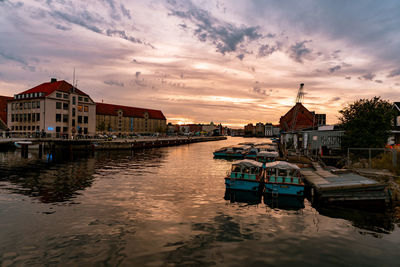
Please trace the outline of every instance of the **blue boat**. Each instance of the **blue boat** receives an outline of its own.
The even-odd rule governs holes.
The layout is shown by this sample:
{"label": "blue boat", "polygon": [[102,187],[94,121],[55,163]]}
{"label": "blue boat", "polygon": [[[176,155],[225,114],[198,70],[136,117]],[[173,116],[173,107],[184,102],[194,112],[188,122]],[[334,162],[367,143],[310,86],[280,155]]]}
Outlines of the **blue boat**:
{"label": "blue boat", "polygon": [[245,155],[245,159],[253,159],[255,160],[259,151],[259,149],[254,147],[253,147],[249,149],[248,149]]}
{"label": "blue boat", "polygon": [[238,190],[251,191],[256,192],[263,191],[263,182],[262,178],[263,168],[263,163],[251,160],[246,159],[244,160],[238,161],[232,164],[231,170],[227,173],[227,177],[225,179],[226,190]]}
{"label": "blue boat", "polygon": [[236,146],[224,147],[217,150],[213,152],[213,155],[216,157],[231,158],[244,158],[246,151],[251,147],[247,146],[241,146],[243,145],[239,146]]}
{"label": "blue boat", "polygon": [[289,163],[285,161],[273,161],[275,162],[265,163],[265,170],[263,173],[263,178],[262,178],[265,182],[265,194],[280,195],[304,196],[304,183],[300,175],[299,166]]}
{"label": "blue boat", "polygon": [[258,153],[256,157],[256,161],[263,163],[274,162],[279,155],[279,153],[275,151],[262,151]]}

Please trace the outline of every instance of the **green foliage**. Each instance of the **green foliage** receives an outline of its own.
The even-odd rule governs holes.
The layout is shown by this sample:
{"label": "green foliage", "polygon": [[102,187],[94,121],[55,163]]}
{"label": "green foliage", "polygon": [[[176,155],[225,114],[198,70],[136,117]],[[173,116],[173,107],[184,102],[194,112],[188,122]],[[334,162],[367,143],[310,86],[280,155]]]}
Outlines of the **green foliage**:
{"label": "green foliage", "polygon": [[387,101],[380,99],[380,97],[375,97],[371,99],[361,99],[351,104],[338,112],[341,114],[340,120],[345,131],[345,134],[342,141],[344,147],[351,147],[360,148],[375,147],[377,148],[384,147],[390,134],[395,113],[393,108],[393,104]]}

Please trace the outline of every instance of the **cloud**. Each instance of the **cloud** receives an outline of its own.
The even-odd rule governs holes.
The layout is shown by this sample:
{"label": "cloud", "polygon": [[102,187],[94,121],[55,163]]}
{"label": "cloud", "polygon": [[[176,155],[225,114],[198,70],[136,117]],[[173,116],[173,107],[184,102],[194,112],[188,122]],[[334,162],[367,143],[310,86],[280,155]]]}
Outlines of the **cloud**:
{"label": "cloud", "polygon": [[308,57],[312,52],[312,49],[306,47],[306,43],[311,42],[311,40],[305,40],[301,42],[296,42],[294,45],[290,46],[288,53],[291,58],[295,61],[299,63],[303,63],[303,59]]}
{"label": "cloud", "polygon": [[390,72],[387,76],[388,78],[397,77],[395,76],[400,76],[400,68],[396,69],[395,69]]}
{"label": "cloud", "polygon": [[340,65],[337,65],[328,69],[330,73],[332,73],[336,71],[338,71],[342,68],[341,67]]}
{"label": "cloud", "polygon": [[259,83],[260,82],[256,81],[254,86],[253,87],[253,92],[259,94],[263,95],[267,95],[266,90],[261,88]]}
{"label": "cloud", "polygon": [[105,82],[104,80],[104,84],[110,85],[111,86],[115,86],[124,87],[124,84],[125,83],[114,80],[106,80]]}
{"label": "cloud", "polygon": [[350,80],[351,80],[352,77],[350,76],[346,76],[345,79]]}
{"label": "cloud", "polygon": [[141,40],[131,36],[128,36],[125,31],[121,30],[113,30],[109,29],[106,31],[106,35],[111,37],[112,36],[117,36],[123,39],[130,41],[134,43],[137,43],[142,44],[143,42]]}
{"label": "cloud", "polygon": [[334,97],[330,99],[330,102],[336,102],[340,100],[342,98],[338,97]]}
{"label": "cloud", "polygon": [[376,83],[380,83],[380,84],[384,82],[381,80],[375,80]]}
{"label": "cloud", "polygon": [[271,46],[267,44],[266,44],[259,46],[257,57],[265,57],[270,55],[275,52],[279,50],[279,46],[278,45],[274,46]]}
{"label": "cloud", "polygon": [[82,13],[75,15],[73,15],[59,11],[54,11],[50,13],[54,18],[63,20],[73,24],[78,25],[96,33],[103,33],[103,32],[100,28],[95,25],[92,25],[99,21],[99,19],[92,16],[88,11],[84,10],[83,9]]}
{"label": "cloud", "polygon": [[71,30],[71,28],[63,26],[59,24],[55,25],[56,29],[63,30],[61,31],[66,31]]}
{"label": "cloud", "polygon": [[136,79],[138,79],[141,73],[140,71],[137,71],[135,74]]}
{"label": "cloud", "polygon": [[[187,6],[180,6],[174,1],[168,1],[171,5],[169,15],[178,17],[182,19],[190,21],[194,26],[193,34],[202,42],[210,42],[216,46],[217,51],[224,55],[227,53],[237,52],[239,49],[243,55],[243,51],[238,46],[245,46],[245,43],[259,39],[263,37],[259,31],[260,27],[258,26],[249,27],[244,25],[238,26],[232,24],[218,19],[205,10],[197,7],[191,1],[185,2]],[[177,10],[179,8],[182,10]]]}
{"label": "cloud", "polygon": [[360,79],[368,80],[372,81],[375,77],[376,75],[372,73],[368,73],[360,77],[358,78]]}

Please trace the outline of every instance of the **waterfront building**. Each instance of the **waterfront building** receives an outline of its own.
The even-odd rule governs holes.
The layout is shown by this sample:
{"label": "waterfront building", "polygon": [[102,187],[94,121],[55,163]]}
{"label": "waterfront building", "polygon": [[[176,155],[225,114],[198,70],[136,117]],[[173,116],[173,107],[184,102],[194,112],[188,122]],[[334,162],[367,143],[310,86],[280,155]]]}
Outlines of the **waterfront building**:
{"label": "waterfront building", "polygon": [[260,122],[256,124],[255,129],[255,135],[258,137],[264,137],[265,135],[265,125],[262,123]]}
{"label": "waterfront building", "polygon": [[73,137],[76,135],[95,135],[95,127],[96,105],[89,95],[63,80],[61,81],[52,78],[50,82],[44,83],[30,89],[14,95],[13,99],[8,101],[7,113],[8,117],[8,127],[12,132],[25,135],[44,134],[50,137]]}
{"label": "waterfront building", "polygon": [[124,135],[130,135],[134,133],[143,134],[147,134],[164,132],[166,129],[166,118],[162,112],[163,111],[150,109],[103,103],[96,103],[96,129],[98,133],[114,134],[119,136]]}
{"label": "waterfront building", "polygon": [[255,134],[255,128],[252,123],[250,123],[244,126],[244,135],[247,136],[254,136]]}
{"label": "waterfront building", "polygon": [[279,126],[281,130],[285,131],[297,131],[308,128],[318,126],[322,126],[326,124],[326,114],[316,114],[315,112],[311,112],[300,103],[296,103],[296,105],[289,110],[285,115],[280,118],[280,122]]}
{"label": "waterfront building", "polygon": [[212,122],[209,124],[203,124],[202,126],[202,130],[204,133],[205,131],[207,135],[212,135],[216,129],[217,130],[218,130],[218,126],[216,125]]}
{"label": "waterfront building", "polygon": [[0,130],[5,130],[8,128],[7,119],[7,101],[13,99],[12,97],[4,96],[0,96]]}

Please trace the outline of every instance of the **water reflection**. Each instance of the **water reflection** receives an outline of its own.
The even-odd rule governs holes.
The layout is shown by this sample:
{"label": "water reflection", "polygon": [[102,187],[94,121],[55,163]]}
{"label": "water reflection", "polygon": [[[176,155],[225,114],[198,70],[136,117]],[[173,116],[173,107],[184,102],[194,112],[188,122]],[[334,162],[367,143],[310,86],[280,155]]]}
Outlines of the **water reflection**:
{"label": "water reflection", "polygon": [[261,203],[261,198],[262,196],[256,192],[244,191],[238,190],[234,190],[226,189],[225,192],[224,198],[225,200],[229,200],[231,203],[238,202],[252,204],[257,204]]}
{"label": "water reflection", "polygon": [[304,199],[303,197],[291,196],[280,195],[276,197],[275,196],[273,197],[269,195],[265,195],[264,198],[264,203],[268,206],[273,209],[293,210],[297,210],[304,209],[305,207],[304,203]]}

